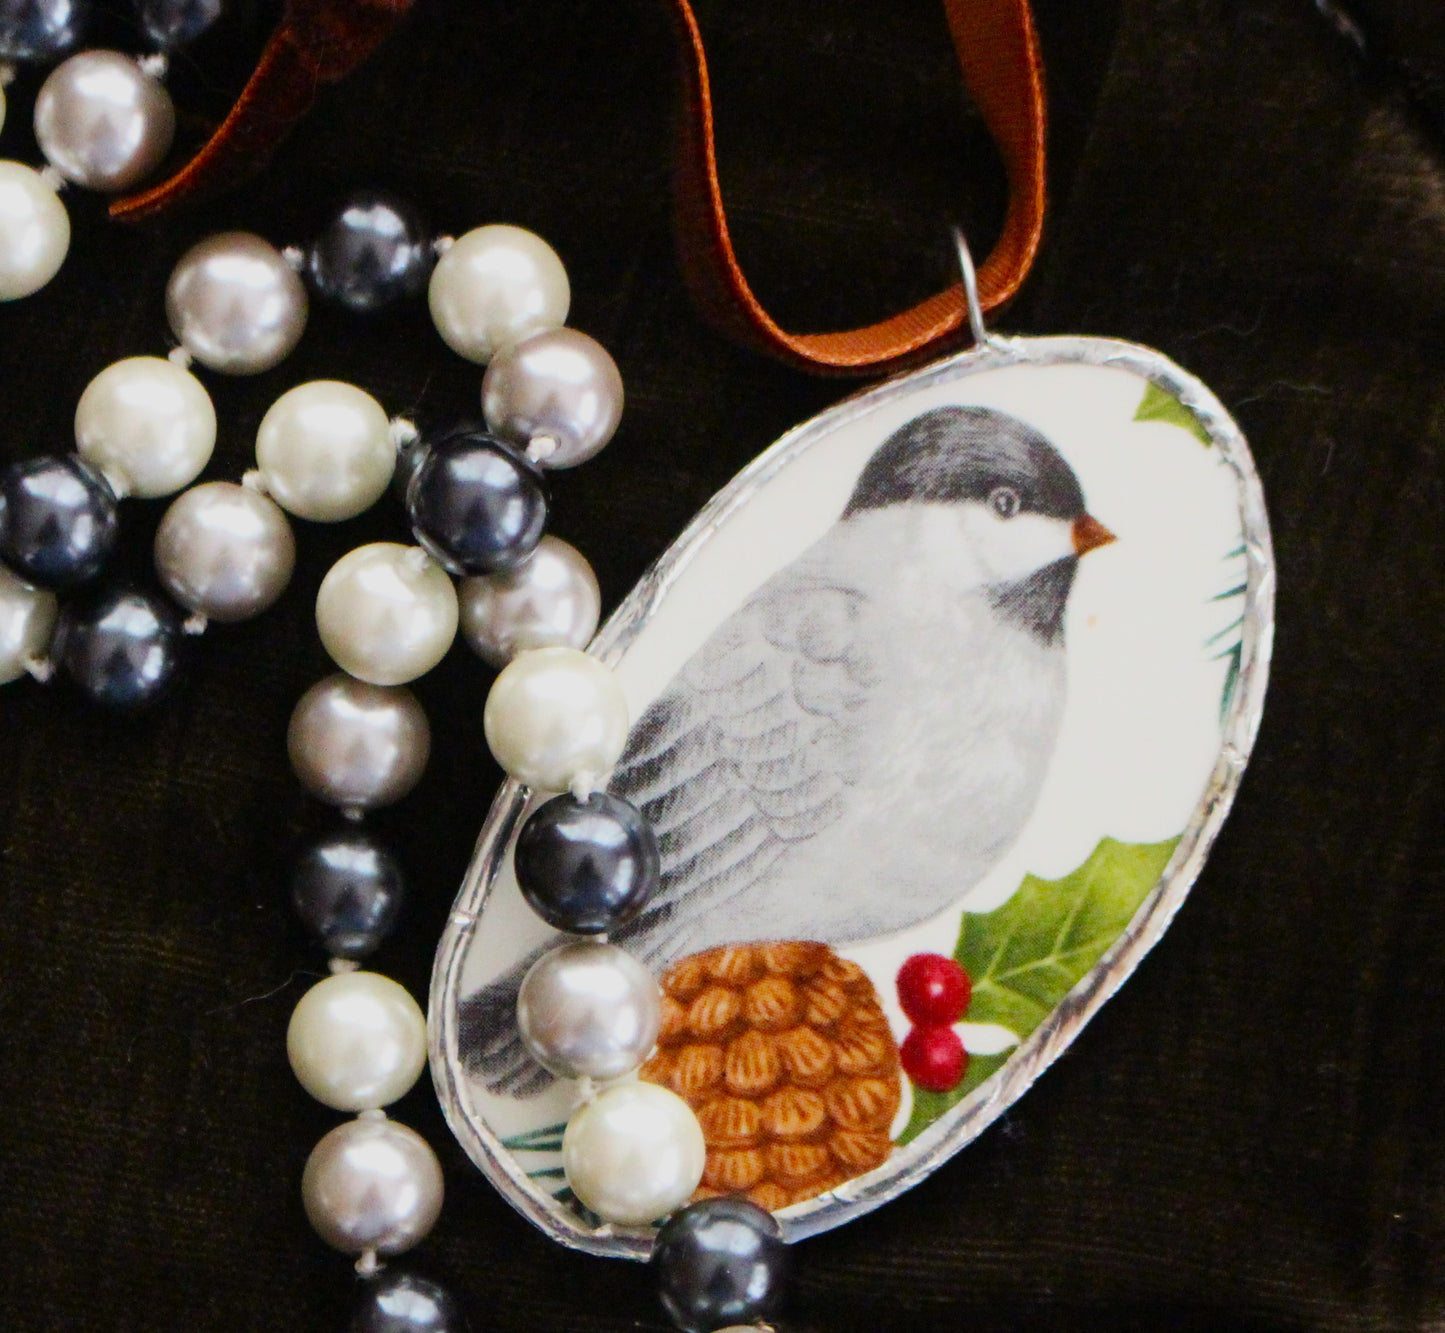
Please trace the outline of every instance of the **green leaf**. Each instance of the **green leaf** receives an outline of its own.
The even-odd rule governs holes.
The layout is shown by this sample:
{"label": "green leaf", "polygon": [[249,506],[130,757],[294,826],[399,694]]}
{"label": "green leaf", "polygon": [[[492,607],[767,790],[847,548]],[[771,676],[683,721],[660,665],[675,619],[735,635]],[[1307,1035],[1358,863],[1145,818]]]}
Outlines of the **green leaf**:
{"label": "green leaf", "polygon": [[[1228,635],[1241,629],[1244,624],[1245,617],[1242,613],[1235,621],[1209,636],[1205,642],[1205,647],[1212,647]],[[1220,600],[1219,596],[1212,600]],[[1224,650],[1227,652],[1232,650]],[[1225,654],[1221,653],[1221,657]]]}
{"label": "green leaf", "polygon": [[1127,844],[1105,837],[1082,866],[1061,880],[1048,881],[1029,874],[1009,901],[988,914],[964,914],[956,955],[974,983],[968,1018],[971,1022],[1000,1024],[1023,1038],[1033,1031],[1092,968],[1124,930],[1158,880],[1179,840],[1147,845]]}
{"label": "green leaf", "polygon": [[1142,400],[1133,420],[1143,422],[1156,421],[1175,425],[1188,431],[1207,447],[1213,442],[1200,419],[1181,401],[1155,383],[1149,382],[1146,387]]}
{"label": "green leaf", "polygon": [[510,1152],[539,1152],[560,1151],[567,1122],[562,1122],[529,1131],[502,1140],[502,1146]]}
{"label": "green leaf", "polygon": [[[1241,679],[1243,642],[1242,638],[1246,615],[1242,612],[1237,619],[1205,640],[1205,648],[1211,648],[1227,637],[1236,634],[1234,642],[1215,655],[1215,660],[1229,660],[1221,695],[1220,714],[1222,724],[1227,721]],[[1248,592],[1248,580],[1236,584],[1213,596],[1210,601],[1216,603],[1246,596]],[[1229,561],[1245,554],[1246,547],[1240,546],[1228,554],[1224,560]]]}
{"label": "green leaf", "polygon": [[[1157,883],[1177,845],[1178,838],[1154,844],[1129,844],[1105,837],[1079,869],[1054,882],[1028,874],[1012,898],[991,913],[964,913],[955,956],[974,982],[967,1021],[1001,1024],[1023,1040],[1040,1024],[1116,942]],[[932,1093],[915,1087],[913,1113],[899,1141],[906,1144],[1005,1065],[1013,1052],[971,1058],[963,1083],[947,1093]]]}
{"label": "green leaf", "polygon": [[1228,659],[1225,681],[1222,690],[1220,712],[1222,724],[1228,719],[1241,677],[1242,663],[1242,643],[1237,643],[1219,657]]}

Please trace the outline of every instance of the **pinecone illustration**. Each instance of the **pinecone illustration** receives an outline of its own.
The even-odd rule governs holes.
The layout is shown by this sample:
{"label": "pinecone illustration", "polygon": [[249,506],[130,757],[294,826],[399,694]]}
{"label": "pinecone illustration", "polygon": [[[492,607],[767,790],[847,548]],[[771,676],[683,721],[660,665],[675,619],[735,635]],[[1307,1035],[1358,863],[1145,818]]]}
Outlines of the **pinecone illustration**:
{"label": "pinecone illustration", "polygon": [[693,955],[674,964],[662,975],[663,1021],[657,1050],[641,1071],[641,1078],[669,1087],[694,1108],[708,1143],[707,1168],[696,1197],[741,1193],[771,1211],[814,1197],[884,1163],[891,1149],[890,1128],[901,1102],[899,1051],[874,989],[863,970],[820,943],[787,941],[726,946]]}

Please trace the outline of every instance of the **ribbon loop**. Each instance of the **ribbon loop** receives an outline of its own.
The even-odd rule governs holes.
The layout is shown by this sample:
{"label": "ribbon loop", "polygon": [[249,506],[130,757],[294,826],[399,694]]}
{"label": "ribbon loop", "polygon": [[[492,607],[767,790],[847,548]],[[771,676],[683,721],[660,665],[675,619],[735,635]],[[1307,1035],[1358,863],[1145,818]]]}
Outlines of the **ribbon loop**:
{"label": "ribbon loop", "polygon": [[[747,345],[816,374],[871,374],[897,369],[930,356],[956,340],[967,325],[967,307],[961,283],[889,318],[856,330],[798,335],[783,330],[760,304],[743,273],[731,241],[719,176],[709,74],[701,33],[689,0],[671,0],[682,46],[684,99],[676,179],[676,202],[681,262],[691,290],[706,314],[723,331]],[[1045,205],[1045,103],[1041,57],[1028,0],[944,0],[946,14],[963,75],[985,122],[1002,153],[1009,185],[1009,204],[1002,235],[978,273],[979,295],[986,311],[1006,302],[1018,289],[1031,267],[1041,239]]]}

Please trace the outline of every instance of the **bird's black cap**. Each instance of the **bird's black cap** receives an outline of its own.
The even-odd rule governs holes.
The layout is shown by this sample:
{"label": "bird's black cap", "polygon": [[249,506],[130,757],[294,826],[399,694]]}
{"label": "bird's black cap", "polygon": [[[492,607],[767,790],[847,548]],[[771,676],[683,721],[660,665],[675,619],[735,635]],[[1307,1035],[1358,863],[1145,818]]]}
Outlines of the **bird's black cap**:
{"label": "bird's black cap", "polygon": [[1084,494],[1072,469],[1050,442],[1036,430],[1006,413],[980,407],[946,406],[923,413],[895,431],[872,456],[860,476],[843,516],[906,502],[986,501],[997,487],[1008,486],[1018,494],[1020,511],[1071,520],[1085,514]]}

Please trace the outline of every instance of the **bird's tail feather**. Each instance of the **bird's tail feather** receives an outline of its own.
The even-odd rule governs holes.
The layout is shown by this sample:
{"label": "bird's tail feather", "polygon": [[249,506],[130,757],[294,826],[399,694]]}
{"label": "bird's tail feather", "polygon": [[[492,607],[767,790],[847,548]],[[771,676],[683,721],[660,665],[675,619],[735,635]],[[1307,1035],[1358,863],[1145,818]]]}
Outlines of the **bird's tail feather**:
{"label": "bird's tail feather", "polygon": [[554,1077],[533,1059],[521,1039],[516,1017],[517,999],[521,984],[528,970],[545,949],[539,949],[501,976],[461,1002],[458,1008],[458,1033],[460,1054],[466,1069],[482,1079],[490,1092],[518,1097],[530,1097],[543,1093],[554,1081]]}

